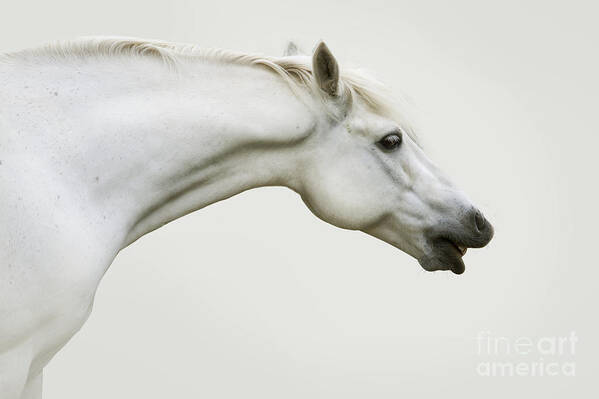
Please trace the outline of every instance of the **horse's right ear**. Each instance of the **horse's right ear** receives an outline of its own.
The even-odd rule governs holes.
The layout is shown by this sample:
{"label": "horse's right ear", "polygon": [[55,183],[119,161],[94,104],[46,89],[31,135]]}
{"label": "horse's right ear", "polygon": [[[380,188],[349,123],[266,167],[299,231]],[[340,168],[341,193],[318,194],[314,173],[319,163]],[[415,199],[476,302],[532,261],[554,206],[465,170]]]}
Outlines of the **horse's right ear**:
{"label": "horse's right ear", "polygon": [[319,88],[329,95],[335,97],[338,95],[339,83],[339,69],[337,61],[327,46],[324,42],[320,42],[317,47],[313,55],[312,61],[313,67],[313,73]]}

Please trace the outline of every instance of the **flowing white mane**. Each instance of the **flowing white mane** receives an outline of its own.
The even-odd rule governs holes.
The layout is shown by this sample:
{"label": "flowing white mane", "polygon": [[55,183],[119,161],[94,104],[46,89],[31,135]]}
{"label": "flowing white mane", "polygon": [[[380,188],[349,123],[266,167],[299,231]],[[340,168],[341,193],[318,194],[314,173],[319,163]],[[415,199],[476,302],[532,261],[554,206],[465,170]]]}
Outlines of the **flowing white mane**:
{"label": "flowing white mane", "polygon": [[[156,57],[174,69],[184,60],[202,59],[217,62],[261,66],[278,74],[295,89],[299,88],[311,91],[313,95],[321,95],[314,82],[314,76],[312,72],[311,57],[305,56],[292,56],[276,57],[242,53],[223,49],[203,48],[193,44],[172,43],[163,41],[121,37],[93,37],[67,41],[55,42],[36,48],[0,55],[0,61],[8,62],[18,60],[35,62],[40,56],[54,60],[74,58],[104,57],[128,55],[142,57]],[[359,99],[374,112],[390,117],[400,122],[408,134],[415,140],[413,130],[403,114],[399,112],[399,105],[382,84],[362,71],[351,69],[341,69],[340,85],[345,100],[351,104],[355,98]]]}

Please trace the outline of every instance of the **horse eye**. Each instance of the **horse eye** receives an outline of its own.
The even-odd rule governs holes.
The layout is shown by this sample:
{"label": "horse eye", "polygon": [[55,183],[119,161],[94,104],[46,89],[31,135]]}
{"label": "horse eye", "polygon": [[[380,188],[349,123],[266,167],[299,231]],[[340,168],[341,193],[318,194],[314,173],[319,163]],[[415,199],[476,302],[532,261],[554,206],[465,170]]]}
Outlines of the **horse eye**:
{"label": "horse eye", "polygon": [[398,133],[392,133],[388,134],[382,138],[379,142],[386,150],[394,150],[398,148],[401,144],[402,143],[402,139],[401,132],[396,132]]}

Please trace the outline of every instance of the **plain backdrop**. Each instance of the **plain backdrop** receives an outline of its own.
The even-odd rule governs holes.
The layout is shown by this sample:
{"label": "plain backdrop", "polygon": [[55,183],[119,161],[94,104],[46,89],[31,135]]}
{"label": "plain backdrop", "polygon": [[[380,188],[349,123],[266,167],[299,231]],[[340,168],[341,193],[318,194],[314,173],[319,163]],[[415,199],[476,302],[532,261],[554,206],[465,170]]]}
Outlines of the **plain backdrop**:
{"label": "plain backdrop", "polygon": [[[469,195],[495,225],[496,237],[486,249],[468,251],[464,276],[424,272],[414,259],[363,233],[339,230],[313,217],[296,194],[281,188],[255,189],[191,214],[139,240],[120,254],[101,283],[90,320],[45,369],[45,399],[154,398],[480,398],[597,398],[597,267],[597,166],[599,82],[597,3],[592,1],[311,1],[102,0],[3,1],[0,14],[0,52],[86,35],[121,35],[177,41],[273,55],[281,54],[290,39],[309,52],[320,38],[325,40],[342,65],[368,68],[412,105],[419,134],[427,152]],[[579,338],[575,353],[559,356],[526,355],[525,361],[573,361],[576,366],[576,377],[480,377],[476,367],[490,357],[479,354],[476,337],[485,331],[505,339],[559,337],[574,331]]]}

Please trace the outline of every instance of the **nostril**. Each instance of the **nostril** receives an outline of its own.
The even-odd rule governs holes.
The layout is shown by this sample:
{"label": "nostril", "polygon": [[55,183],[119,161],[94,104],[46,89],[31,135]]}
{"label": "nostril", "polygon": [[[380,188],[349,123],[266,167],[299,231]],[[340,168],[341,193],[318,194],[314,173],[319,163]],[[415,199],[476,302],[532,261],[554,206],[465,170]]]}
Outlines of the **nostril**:
{"label": "nostril", "polygon": [[479,231],[483,231],[485,228],[487,223],[486,220],[480,211],[476,211],[475,216],[475,222],[476,226]]}

